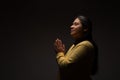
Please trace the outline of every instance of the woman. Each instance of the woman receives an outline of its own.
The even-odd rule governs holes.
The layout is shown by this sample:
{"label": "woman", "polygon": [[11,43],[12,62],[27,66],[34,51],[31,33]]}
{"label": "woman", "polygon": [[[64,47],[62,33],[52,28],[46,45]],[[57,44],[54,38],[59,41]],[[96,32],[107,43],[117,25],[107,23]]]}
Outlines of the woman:
{"label": "woman", "polygon": [[73,23],[70,28],[71,28],[71,32],[70,33],[73,38],[75,41],[72,46],[71,46],[67,52],[66,54],[65,51],[65,46],[60,39],[56,39],[54,44],[56,53],[56,59],[59,66],[59,72],[60,80],[91,80],[91,77],[90,76],[95,74],[97,71],[97,51],[98,53],[97,47],[95,43],[92,38],[92,24],[90,20],[87,17],[80,15],[78,16],[77,16],[73,22]]}

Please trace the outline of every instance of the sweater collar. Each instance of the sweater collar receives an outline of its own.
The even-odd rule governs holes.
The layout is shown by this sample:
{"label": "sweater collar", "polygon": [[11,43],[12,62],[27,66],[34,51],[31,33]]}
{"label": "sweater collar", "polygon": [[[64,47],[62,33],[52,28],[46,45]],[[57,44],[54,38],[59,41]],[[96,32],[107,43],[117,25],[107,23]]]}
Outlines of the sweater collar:
{"label": "sweater collar", "polygon": [[84,38],[79,38],[75,40],[73,44],[75,45],[85,40],[88,40]]}

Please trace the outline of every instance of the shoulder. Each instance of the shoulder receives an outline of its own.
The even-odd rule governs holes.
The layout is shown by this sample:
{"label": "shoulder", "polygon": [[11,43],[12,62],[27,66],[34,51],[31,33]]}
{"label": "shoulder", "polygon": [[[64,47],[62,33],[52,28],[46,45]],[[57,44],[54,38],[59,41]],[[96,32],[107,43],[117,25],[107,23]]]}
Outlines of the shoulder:
{"label": "shoulder", "polygon": [[76,45],[77,46],[84,46],[89,48],[93,48],[94,47],[92,43],[90,41],[86,40],[85,40],[81,42]]}

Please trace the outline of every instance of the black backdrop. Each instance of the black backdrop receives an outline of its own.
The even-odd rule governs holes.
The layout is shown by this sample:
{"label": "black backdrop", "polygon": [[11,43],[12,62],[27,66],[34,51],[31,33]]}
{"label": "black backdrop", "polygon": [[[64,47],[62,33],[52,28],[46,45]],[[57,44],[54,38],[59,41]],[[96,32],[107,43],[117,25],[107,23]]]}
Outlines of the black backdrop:
{"label": "black backdrop", "polygon": [[0,57],[0,64],[2,67],[0,71],[2,75],[1,79],[0,80],[56,80],[56,76],[58,69],[56,62],[53,44],[55,39],[58,37],[62,39],[65,44],[67,49],[71,45],[72,41],[70,36],[69,33],[69,28],[72,23],[74,15],[80,13],[84,14],[90,17],[93,22],[93,36],[98,45],[99,49],[99,70],[98,74],[93,77],[93,80],[120,80],[119,74],[120,70],[120,62],[119,64],[120,58],[119,59],[120,54],[119,48],[120,42],[119,33],[120,35],[119,28],[120,24],[119,23],[120,13],[119,6],[118,2],[114,1],[104,0],[105,1],[99,0],[94,1],[92,0],[84,0],[74,1],[76,0],[70,1],[72,0],[66,1],[46,1],[36,0],[30,1],[32,0],[24,1],[13,1],[9,0],[11,1],[2,1],[1,4],[1,10],[0,14],[1,18],[0,31],[1,48]]}

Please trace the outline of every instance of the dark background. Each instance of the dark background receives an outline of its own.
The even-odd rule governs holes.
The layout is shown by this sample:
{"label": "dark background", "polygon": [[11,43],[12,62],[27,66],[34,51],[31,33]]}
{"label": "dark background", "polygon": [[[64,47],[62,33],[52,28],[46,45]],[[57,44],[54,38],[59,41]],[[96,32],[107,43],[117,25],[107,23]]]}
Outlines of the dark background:
{"label": "dark background", "polygon": [[95,0],[83,0],[75,1],[77,0],[59,1],[53,1],[51,0],[47,1],[35,0],[31,1],[31,0],[26,1],[26,0],[13,1],[9,0],[10,1],[2,1],[0,6],[1,10],[0,15],[1,19],[0,30],[1,49],[0,56],[0,63],[1,67],[2,67],[0,71],[2,75],[1,74],[0,80],[56,80],[56,76],[58,69],[56,62],[53,44],[56,38],[58,37],[62,39],[66,46],[66,50],[70,46],[72,42],[71,38],[69,34],[69,28],[72,23],[73,19],[73,16],[79,13],[81,14],[81,13],[90,17],[93,22],[93,35],[94,39],[97,43],[99,48],[99,71],[97,75],[93,76],[93,80],[120,80],[120,76],[119,78],[120,72],[120,57],[119,59],[120,53],[120,47],[119,49],[120,41],[119,35],[120,33],[120,23],[120,14],[119,3],[114,0],[111,1],[107,0]]}

